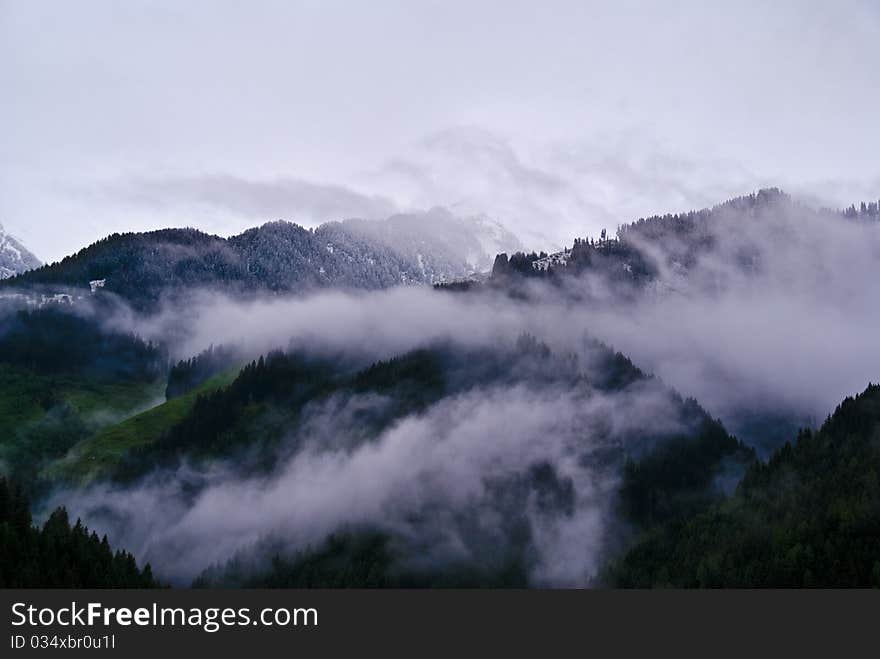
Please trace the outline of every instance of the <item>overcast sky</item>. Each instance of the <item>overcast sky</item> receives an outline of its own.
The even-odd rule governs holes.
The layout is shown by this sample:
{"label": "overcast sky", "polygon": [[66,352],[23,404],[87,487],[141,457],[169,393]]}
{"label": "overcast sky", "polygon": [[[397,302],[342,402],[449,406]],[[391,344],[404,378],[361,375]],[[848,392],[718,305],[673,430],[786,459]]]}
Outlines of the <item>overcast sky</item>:
{"label": "overcast sky", "polygon": [[224,235],[281,217],[308,225],[349,216],[381,217],[398,210],[442,205],[494,215],[536,248],[559,244],[642,215],[708,205],[771,183],[835,204],[880,197],[880,3],[873,1],[660,2],[364,1],[157,2],[0,0],[0,221],[45,260],[57,259],[111,232],[187,224]]}

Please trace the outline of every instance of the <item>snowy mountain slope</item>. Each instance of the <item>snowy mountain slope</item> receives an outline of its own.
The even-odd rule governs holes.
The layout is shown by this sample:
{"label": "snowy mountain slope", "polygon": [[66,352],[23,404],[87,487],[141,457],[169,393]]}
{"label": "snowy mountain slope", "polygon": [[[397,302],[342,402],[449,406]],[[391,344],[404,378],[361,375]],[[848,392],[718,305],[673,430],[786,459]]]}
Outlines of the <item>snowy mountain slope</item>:
{"label": "snowy mountain slope", "polygon": [[337,223],[327,223],[336,226],[341,230],[369,241],[385,245],[401,258],[415,265],[422,279],[430,283],[462,277],[477,272],[489,270],[496,254],[500,252],[513,252],[523,249],[520,241],[499,223],[486,216],[459,217],[445,208],[436,207],[427,211],[400,214],[378,221],[352,219]]}
{"label": "snowy mountain slope", "polygon": [[0,279],[8,278],[40,266],[41,262],[18,241],[10,235],[6,233],[1,223],[0,226]]}

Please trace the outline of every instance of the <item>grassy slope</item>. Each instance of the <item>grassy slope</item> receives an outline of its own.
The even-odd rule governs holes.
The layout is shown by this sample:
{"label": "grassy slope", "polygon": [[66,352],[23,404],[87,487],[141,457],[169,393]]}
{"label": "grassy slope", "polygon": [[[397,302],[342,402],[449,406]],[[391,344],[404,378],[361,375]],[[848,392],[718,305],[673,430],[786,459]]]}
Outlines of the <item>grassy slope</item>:
{"label": "grassy slope", "polygon": [[45,419],[50,409],[64,403],[72,408],[88,429],[94,432],[146,408],[155,403],[162,395],[164,382],[147,383],[143,382],[108,383],[70,376],[43,376],[0,363],[0,473],[4,456],[20,454],[23,449],[19,442],[33,441],[32,433]]}
{"label": "grassy slope", "polygon": [[125,415],[159,398],[163,393],[164,381],[149,383],[137,382],[115,383],[105,383],[69,376],[42,376],[0,363],[0,428],[6,430],[39,418],[44,413],[49,401],[65,401],[70,404],[82,415],[88,418],[99,413]]}
{"label": "grassy slope", "polygon": [[44,474],[51,479],[59,479],[84,484],[100,476],[102,472],[116,463],[129,449],[156,441],[166,430],[183,419],[191,410],[198,395],[225,386],[234,380],[238,373],[238,369],[231,369],[209,380],[196,389],[182,396],[173,399],[104,429],[73,447],[68,454],[48,467]]}

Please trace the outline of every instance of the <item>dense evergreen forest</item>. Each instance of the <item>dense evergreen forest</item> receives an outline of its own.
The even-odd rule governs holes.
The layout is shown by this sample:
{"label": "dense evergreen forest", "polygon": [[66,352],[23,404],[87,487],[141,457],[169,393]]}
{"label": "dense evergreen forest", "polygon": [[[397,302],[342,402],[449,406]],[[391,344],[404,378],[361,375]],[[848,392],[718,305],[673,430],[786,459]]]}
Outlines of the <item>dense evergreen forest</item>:
{"label": "dense evergreen forest", "polygon": [[100,296],[112,292],[137,309],[155,309],[164,298],[174,298],[191,289],[207,288],[235,295],[245,295],[249,292],[302,292],[328,286],[359,288],[377,288],[420,279],[417,268],[381,246],[350,238],[347,243],[329,250],[322,236],[292,223],[273,222],[228,239],[203,233],[194,229],[167,229],[143,233],[113,234],[56,263],[45,265],[3,282],[0,286],[15,289],[40,288],[51,291],[88,290],[89,281],[103,281]]}
{"label": "dense evergreen forest", "polygon": [[[191,412],[157,441],[128,451],[112,474],[117,479],[127,482],[158,468],[175,466],[186,460],[214,459],[236,455],[236,465],[270,469],[279,457],[274,450],[284,439],[287,452],[300,450],[308,438],[296,434],[305,414],[316,406],[361,396],[378,396],[378,403],[358,408],[354,420],[339,419],[339,432],[351,433],[348,442],[369,441],[398,420],[424,410],[440,400],[478,387],[528,384],[534,388],[560,386],[615,392],[649,379],[625,357],[594,341],[595,355],[589,376],[585,376],[573,356],[555,354],[533,337],[525,334],[513,346],[493,351],[463,349],[443,344],[411,352],[361,368],[343,361],[311,358],[301,353],[273,352],[245,366],[230,385],[198,397]],[[676,466],[671,459],[651,472],[652,476],[670,469],[706,471],[692,481],[682,480],[684,487],[707,488],[717,461],[736,455],[739,462],[752,457],[692,400],[684,401],[669,391],[669,403],[693,430],[694,445],[686,438],[676,439],[684,445],[676,445],[683,460],[694,458],[694,462]],[[656,440],[648,436],[642,444],[652,447]],[[670,478],[668,485],[676,488],[680,483]],[[642,495],[631,492],[632,500]]]}
{"label": "dense evergreen forest", "polygon": [[119,379],[151,380],[165,373],[167,358],[162,348],[150,342],[145,342],[136,336],[103,328],[98,320],[56,307],[34,310],[23,310],[10,314],[0,315],[0,363],[26,369],[40,375],[73,374],[107,380]]}
{"label": "dense evergreen forest", "polygon": [[[567,278],[580,277],[587,273],[600,276],[619,298],[626,298],[661,278],[661,269],[684,273],[696,267],[702,257],[719,247],[719,236],[735,235],[746,219],[772,227],[775,218],[782,216],[824,217],[837,221],[880,222],[880,201],[852,205],[841,211],[813,208],[799,203],[790,196],[777,188],[770,188],[729,200],[710,208],[680,213],[651,216],[618,226],[615,235],[603,229],[599,238],[576,238],[572,246],[557,254],[516,252],[510,255],[500,253],[495,260],[488,286],[517,291],[524,280],[535,279],[552,284],[559,284]],[[745,271],[757,269],[760,265],[757,252],[753,245],[743,244],[735,255],[738,267]],[[446,290],[462,290],[453,284],[441,285]]]}
{"label": "dense evergreen forest", "polygon": [[[524,588],[530,585],[532,530],[524,512],[529,496],[535,496],[548,511],[570,515],[575,501],[571,481],[560,478],[552,465],[535,464],[507,494],[513,513],[508,524],[517,530],[508,538],[509,545],[499,549],[506,557],[501,563],[487,564],[465,561],[450,564],[414,567],[391,535],[378,529],[351,530],[333,535],[317,547],[292,555],[270,545],[261,552],[267,558],[255,568],[253,558],[237,558],[207,570],[193,583],[195,587],[320,588],[361,588],[384,587],[407,588]],[[754,452],[726,434],[718,422],[704,416],[700,429],[696,434],[672,438],[641,457],[627,459],[617,507],[630,528],[643,533],[661,523],[684,519],[691,514],[709,509],[723,499],[724,492],[715,481],[726,472],[741,475],[754,460]],[[627,544],[631,537],[627,534],[618,541]]]}
{"label": "dense evergreen forest", "polygon": [[119,480],[130,480],[157,468],[174,466],[184,459],[214,459],[238,452],[250,455],[248,462],[265,469],[273,465],[277,457],[272,449],[283,439],[294,435],[306,406],[328,400],[332,396],[350,396],[372,392],[389,396],[381,407],[361,409],[357,418],[360,436],[365,439],[374,436],[395,420],[441,398],[447,392],[443,361],[444,351],[439,349],[434,351],[422,350],[373,365],[363,370],[341,361],[310,357],[301,353],[276,351],[247,364],[231,384],[221,389],[198,397],[191,413],[179,423],[170,428],[157,442],[129,452],[120,463],[114,475]]}
{"label": "dense evergreen forest", "polygon": [[766,463],[756,463],[748,470],[732,496],[697,515],[674,519],[656,527],[609,570],[609,584],[625,587],[880,587],[880,385],[870,385],[861,395],[845,399],[817,431],[803,430],[794,442],[781,447]]}
{"label": "dense evergreen forest", "polygon": [[[487,385],[509,387],[521,382],[538,389],[545,387],[616,393],[652,382],[629,359],[593,341],[590,368],[585,372],[572,355],[558,355],[532,336],[522,335],[515,345],[495,350],[466,350],[446,344],[421,349],[364,367],[352,362],[311,357],[301,353],[273,352],[247,365],[229,385],[198,396],[189,414],[166,430],[157,441],[127,451],[109,475],[121,482],[131,482],[151,472],[180,465],[181,461],[225,459],[234,455],[237,469],[270,471],[283,456],[302,449],[309,437],[296,435],[297,425],[312,406],[355,396],[380,396],[383,404],[367,406],[357,412],[355,442],[370,441],[396,421],[426,409],[446,397]],[[342,531],[313,549],[292,555],[279,548],[265,570],[242,569],[236,560],[205,573],[196,585],[315,586],[527,586],[531,560],[529,523],[521,514],[529,497],[536,497],[557,514],[571,514],[571,486],[548,464],[537,464],[521,479],[501,485],[511,539],[501,563],[445,565],[432,571],[411,566],[394,538],[381,529]],[[681,523],[696,514],[709,514],[725,496],[724,480],[736,481],[743,473],[754,473],[755,453],[727,434],[722,425],[704,412],[694,400],[684,400],[669,391],[667,404],[676,409],[686,433],[652,435],[644,429],[631,449],[605,455],[604,460],[620,464],[621,482],[616,510],[632,529],[617,541],[626,545],[633,538]],[[226,351],[213,349],[178,364],[168,384],[179,388],[177,396],[229,363]],[[57,537],[66,522],[63,511],[55,513],[47,526]],[[81,538],[84,532],[75,524],[70,537]],[[79,577],[69,576],[64,583],[75,583]]]}
{"label": "dense evergreen forest", "polygon": [[[216,346],[170,365],[165,348],[101,321],[100,305],[117,299],[100,292],[84,301],[0,313],[0,586],[156,586],[150,566],[139,569],[133,556],[99,538],[59,507],[40,528],[33,525],[28,501],[45,502],[51,492],[101,492],[101,506],[115,514],[113,498],[169,485],[151,514],[161,515],[166,502],[184,512],[217,483],[275,483],[303,455],[323,467],[381,447],[398,430],[430,436],[393,474],[404,481],[411,462],[419,489],[395,500],[366,521],[330,523],[308,542],[267,530],[246,549],[186,574],[199,587],[530,587],[541,569],[541,534],[577,517],[590,495],[602,500],[597,586],[624,587],[880,587],[880,385],[842,402],[820,427],[787,434],[791,443],[745,444],[702,407],[641,370],[626,356],[587,336],[577,340],[577,354],[554,348],[531,334],[512,332],[492,344],[452,337],[414,342],[398,352],[327,351],[290,344],[245,363],[244,350]],[[155,309],[168,291],[216,284],[228,294],[251,288],[287,294],[327,286],[378,288],[408,281],[420,246],[408,237],[393,248],[356,223],[330,224],[315,232],[285,223],[272,223],[226,240],[187,229],[112,236],[63,261],[20,277],[11,284],[59,285],[109,276],[105,291],[129,298],[138,309]],[[667,277],[695,271],[719,242],[718,226],[736,219],[735,236],[777,213],[802,212],[796,201],[772,188],[700,211],[643,218],[597,239],[578,239],[565,252],[499,254],[487,283],[471,280],[437,286],[479,302],[487,290],[504,303],[563,291],[567,310],[591,295],[570,283],[583,275],[599,275],[616,302],[625,303]],[[469,440],[478,447],[510,447],[527,458],[511,467],[503,454],[493,455],[473,498],[450,504],[445,487],[418,459],[444,441],[453,444],[464,416],[491,411]],[[751,276],[768,257],[744,241],[730,252],[734,267]],[[521,434],[498,409],[558,415]],[[831,214],[851,226],[880,221],[877,202]],[[569,560],[594,538],[561,534]],[[142,547],[141,538],[110,534],[116,545]],[[108,528],[80,508],[64,502],[94,528]],[[771,425],[775,417],[757,414],[749,423]],[[419,281],[434,281],[428,267]]]}
{"label": "dense evergreen forest", "polygon": [[209,346],[209,348],[193,357],[179,361],[170,368],[168,375],[165,393],[166,400],[181,396],[197,388],[211,378],[234,365],[237,359],[235,351],[229,348]]}
{"label": "dense evergreen forest", "polygon": [[[202,402],[191,418],[145,452],[131,454],[127,465],[131,472],[119,472],[117,477],[137,475],[136,465],[156,465],[165,454],[194,456],[209,446],[215,455],[231,450],[235,435],[222,430],[237,427],[235,410],[274,399],[275,409],[302,411],[302,402],[291,396],[291,383],[309,382],[311,390],[298,383],[292,389],[307,394],[307,398],[372,393],[388,397],[381,410],[364,410],[357,420],[362,432],[360,441],[368,441],[396,420],[425,409],[440,399],[488,383],[501,382],[510,387],[521,381],[544,387],[560,386],[615,393],[651,382],[629,360],[597,343],[593,374],[587,377],[571,357],[555,354],[532,336],[524,335],[510,352],[459,352],[448,346],[408,353],[335,380],[325,363],[322,378],[303,368],[302,358],[276,353],[247,367],[236,382]],[[236,559],[206,572],[195,582],[200,586],[225,585],[271,587],[318,586],[476,587],[524,587],[534,560],[532,523],[525,512],[531,500],[549,515],[574,515],[574,494],[571,481],[560,476],[550,463],[538,462],[519,477],[493,484],[506,535],[505,546],[496,550],[503,557],[486,562],[475,560],[429,567],[411,565],[412,548],[401,548],[399,540],[379,528],[343,531],[316,548],[293,555],[271,546],[260,549],[270,567],[265,571],[252,569],[253,559]],[[675,427],[687,429],[672,433],[642,428],[639,437],[618,440],[631,449],[613,449],[592,458],[623,466],[618,508],[631,528],[645,530],[658,522],[704,509],[721,499],[725,492],[717,480],[726,475],[741,475],[754,459],[754,452],[733,438],[693,400],[683,400],[668,391],[668,403],[680,418]],[[234,462],[240,466],[246,461],[240,455]],[[264,448],[260,455],[272,454]]]}
{"label": "dense evergreen forest", "polygon": [[328,222],[312,230],[286,221],[269,222],[227,239],[189,228],[111,235],[55,263],[43,265],[0,282],[0,290],[89,293],[91,282],[101,282],[96,296],[118,295],[136,309],[155,309],[164,301],[175,299],[196,288],[240,296],[283,293],[296,294],[328,288],[373,290],[403,284],[428,284],[465,276],[475,269],[485,269],[493,255],[484,254],[481,239],[487,234],[504,250],[520,243],[500,226],[481,218],[462,219],[440,209],[408,216],[394,216],[383,221],[360,221]]}
{"label": "dense evergreen forest", "polygon": [[57,508],[40,528],[33,526],[28,500],[19,486],[0,475],[0,588],[145,588],[158,586],[148,565],[140,569],[131,553],[111,549],[106,536],[100,538],[81,524],[78,519],[72,527],[65,508]]}

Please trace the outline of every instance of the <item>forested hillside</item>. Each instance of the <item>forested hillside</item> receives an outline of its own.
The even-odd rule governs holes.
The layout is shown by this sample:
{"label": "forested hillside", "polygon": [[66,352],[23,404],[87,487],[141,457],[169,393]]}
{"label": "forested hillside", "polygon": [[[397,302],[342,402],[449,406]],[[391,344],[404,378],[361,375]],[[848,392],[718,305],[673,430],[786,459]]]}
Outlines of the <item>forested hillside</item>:
{"label": "forested hillside", "polygon": [[[275,352],[246,366],[232,384],[197,398],[191,412],[156,440],[131,449],[103,476],[152,498],[154,484],[185,476],[185,498],[209,499],[229,487],[279,479],[295,488],[308,477],[291,473],[300,460],[344,461],[384,450],[399,432],[416,433],[406,442],[427,442],[418,463],[454,439],[444,439],[461,422],[444,420],[458,404],[494,410],[519,400],[534,400],[538,417],[548,414],[543,408],[562,404],[572,417],[538,421],[538,429],[507,429],[501,418],[466,442],[461,451],[494,454],[511,442],[511,452],[497,468],[487,464],[471,503],[458,501],[445,476],[410,503],[396,500],[386,519],[369,516],[355,523],[320,521],[326,532],[307,545],[270,526],[265,538],[226,565],[221,561],[199,578],[200,585],[526,585],[540,564],[546,527],[573,525],[595,505],[584,500],[590,479],[606,479],[608,514],[620,515],[626,524],[604,530],[583,550],[590,554],[627,544],[634,530],[707,508],[724,494],[723,477],[742,473],[754,458],[753,452],[731,437],[692,400],[685,400],[638,370],[624,357],[596,343],[588,366],[571,355],[557,354],[527,334],[514,345],[479,351],[444,343],[361,367],[346,361],[317,359],[302,354]],[[319,486],[329,501],[345,490],[345,479],[328,479]],[[469,549],[463,556],[446,546],[445,534],[458,535]],[[393,478],[417,477],[420,467],[403,463]],[[436,438],[418,436],[425,431],[402,429],[427,423]],[[427,566],[419,557],[421,551],[437,557]],[[494,521],[486,528],[476,520],[485,514]],[[652,419],[644,416],[643,405],[654,410]],[[566,399],[564,403],[550,402],[553,395]],[[159,546],[156,560],[164,563]]]}
{"label": "forested hillside", "polygon": [[8,290],[52,293],[115,293],[138,309],[154,309],[162,299],[175,299],[192,289],[208,289],[235,295],[302,293],[328,288],[377,289],[403,284],[432,283],[465,276],[476,270],[487,269],[492,256],[485,249],[518,247],[517,239],[496,224],[481,218],[461,219],[438,209],[429,213],[392,217],[385,221],[362,221],[328,222],[312,230],[284,221],[270,222],[227,239],[192,229],[166,229],[142,233],[113,234],[56,263],[39,266],[4,283]]}
{"label": "forested hillside", "polygon": [[[0,313],[0,473],[19,482],[41,511],[59,509],[40,530],[18,522],[9,552],[25,542],[38,564],[67,542],[102,568],[84,581],[76,557],[61,558],[56,583],[119,583],[150,579],[66,517],[81,518],[172,585],[281,587],[772,586],[877,586],[879,388],[843,402],[821,427],[795,436],[786,429],[802,412],[826,411],[874,366],[874,291],[845,274],[874,266],[876,204],[837,213],[806,208],[773,189],[698,212],[640,220],[598,240],[579,240],[564,253],[498,255],[491,280],[443,287],[455,296],[426,287],[385,288],[410,281],[433,281],[474,240],[448,241],[444,215],[429,259],[415,234],[383,235],[398,222],[329,224],[313,231],[279,221],[225,240],[185,229],[111,237],[58,264],[18,278],[49,287],[74,279],[96,284],[72,301],[9,297]],[[174,300],[166,295],[204,286],[226,295]],[[332,287],[382,290],[320,293]],[[41,584],[29,566],[22,577]]]}
{"label": "forested hillside", "polygon": [[734,495],[697,516],[675,519],[654,529],[609,570],[612,586],[635,587],[880,587],[880,385],[870,385],[861,395],[845,399],[817,431],[803,430],[794,442],[781,447],[767,462],[756,463],[746,472]]}
{"label": "forested hillside", "polygon": [[765,250],[780,239],[798,243],[796,232],[786,237],[786,231],[796,231],[799,223],[808,233],[811,220],[822,219],[880,224],[880,201],[853,205],[841,211],[819,209],[800,203],[776,187],[726,201],[711,208],[680,213],[651,216],[618,226],[615,236],[603,229],[599,238],[576,238],[571,248],[555,254],[519,252],[499,255],[493,267],[493,281],[502,285],[514,278],[536,278],[550,282],[569,276],[598,275],[614,286],[619,295],[633,288],[642,289],[652,284],[674,285],[676,277],[693,277],[707,255],[716,253],[744,272],[760,269]]}
{"label": "forested hillside", "polygon": [[111,549],[106,536],[101,539],[78,521],[71,527],[67,512],[62,508],[56,509],[41,527],[33,526],[28,501],[21,489],[0,474],[0,576],[0,588],[145,588],[158,586],[148,564],[141,570],[130,553]]}
{"label": "forested hillside", "polygon": [[44,466],[64,455],[70,448],[104,427],[153,402],[161,387],[167,370],[167,357],[163,348],[134,335],[105,328],[99,320],[86,313],[81,314],[65,307],[55,306],[37,310],[10,312],[0,315],[0,473],[15,476],[33,494],[48,487],[38,476]]}

